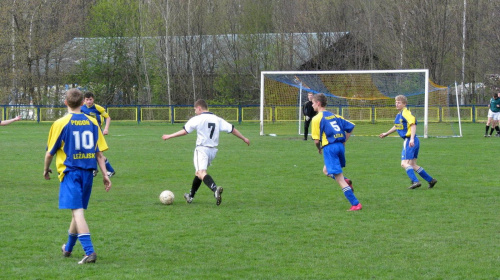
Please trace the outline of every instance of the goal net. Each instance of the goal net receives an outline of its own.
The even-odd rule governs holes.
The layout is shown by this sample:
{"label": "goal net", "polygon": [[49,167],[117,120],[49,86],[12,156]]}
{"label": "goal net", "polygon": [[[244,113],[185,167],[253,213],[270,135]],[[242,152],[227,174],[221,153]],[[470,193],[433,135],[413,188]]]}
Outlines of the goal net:
{"label": "goal net", "polygon": [[303,105],[308,101],[307,96],[309,92],[326,94],[328,101],[327,110],[343,116],[357,125],[353,135],[374,136],[388,130],[393,122],[397,113],[394,97],[401,94],[408,98],[408,109],[417,117],[417,135],[428,137],[448,137],[461,136],[460,113],[469,113],[460,111],[456,97],[447,87],[437,85],[430,81],[427,69],[411,70],[324,71],[261,71],[260,131],[260,135],[292,135],[303,134],[304,116],[302,112]]}

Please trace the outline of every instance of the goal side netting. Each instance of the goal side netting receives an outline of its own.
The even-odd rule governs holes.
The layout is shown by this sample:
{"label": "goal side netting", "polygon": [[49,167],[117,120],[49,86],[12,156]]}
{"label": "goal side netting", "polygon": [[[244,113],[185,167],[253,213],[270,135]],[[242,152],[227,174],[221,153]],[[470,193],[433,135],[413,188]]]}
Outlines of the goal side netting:
{"label": "goal side netting", "polygon": [[353,135],[375,136],[391,127],[385,127],[380,131],[382,125],[390,126],[393,122],[397,113],[394,97],[401,94],[408,98],[408,107],[417,119],[417,134],[426,137],[450,137],[461,136],[460,115],[469,111],[461,112],[455,96],[448,87],[440,86],[430,81],[427,69],[411,70],[324,71],[261,71],[260,135],[292,135],[303,134],[304,116],[302,112],[303,104],[308,101],[307,96],[309,92],[326,94],[328,101],[327,110],[340,115],[354,122],[357,126]]}

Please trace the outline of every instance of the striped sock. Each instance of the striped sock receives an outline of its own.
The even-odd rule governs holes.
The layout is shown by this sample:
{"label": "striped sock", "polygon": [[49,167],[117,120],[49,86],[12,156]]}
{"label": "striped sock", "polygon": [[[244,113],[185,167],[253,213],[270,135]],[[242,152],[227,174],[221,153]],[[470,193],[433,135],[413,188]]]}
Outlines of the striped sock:
{"label": "striped sock", "polygon": [[347,198],[351,205],[354,206],[359,204],[359,202],[353,192],[351,188],[352,187],[346,186],[348,187],[342,188],[342,189],[346,198]]}
{"label": "striped sock", "polygon": [[207,174],[203,179],[203,182],[214,192],[216,191],[217,187],[217,186],[211,176]]}
{"label": "striped sock", "polygon": [[428,182],[432,181],[433,178],[422,168],[424,167],[420,167],[417,171],[417,172],[422,178]]}
{"label": "striped sock", "polygon": [[409,165],[406,169],[406,172],[412,183],[415,182],[419,182],[419,180],[418,180],[412,167],[410,166]]}

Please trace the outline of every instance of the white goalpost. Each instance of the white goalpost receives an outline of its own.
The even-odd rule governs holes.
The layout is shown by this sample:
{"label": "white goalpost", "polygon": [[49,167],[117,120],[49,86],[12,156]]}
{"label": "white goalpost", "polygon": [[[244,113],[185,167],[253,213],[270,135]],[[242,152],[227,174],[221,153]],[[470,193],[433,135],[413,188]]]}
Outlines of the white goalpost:
{"label": "white goalpost", "polygon": [[[394,97],[400,94],[407,96],[409,108],[416,117],[419,123],[423,122],[423,126],[417,126],[421,131],[417,133],[425,138],[430,137],[448,137],[461,136],[460,110],[458,102],[451,98],[452,93],[447,87],[439,86],[430,81],[428,69],[406,69],[402,70],[364,70],[342,71],[265,71],[261,72],[260,98],[260,135],[270,134],[285,135],[295,135],[291,127],[298,128],[298,134],[303,134],[303,121],[302,106],[307,100],[307,93],[324,93],[328,99],[328,110],[341,115],[357,123],[373,124],[393,121],[396,114],[394,104]],[[458,130],[454,129],[458,125]]]}

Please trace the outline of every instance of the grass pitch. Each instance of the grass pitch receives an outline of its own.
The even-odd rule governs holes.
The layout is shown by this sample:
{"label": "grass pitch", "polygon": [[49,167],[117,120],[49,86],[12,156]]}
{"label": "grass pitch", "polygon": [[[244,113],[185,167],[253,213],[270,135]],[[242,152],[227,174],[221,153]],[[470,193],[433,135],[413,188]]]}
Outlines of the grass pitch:
{"label": "grass pitch", "polygon": [[[347,166],[344,173],[354,181],[355,193],[364,206],[363,211],[347,212],[349,204],[334,181],[321,174],[323,163],[312,142],[295,135],[272,137],[259,135],[258,124],[235,126],[252,141],[250,147],[233,135],[222,135],[218,156],[209,171],[217,184],[224,187],[222,206],[217,207],[211,191],[203,184],[192,204],[185,204],[182,195],[189,190],[194,174],[192,158],[196,135],[162,141],[161,135],[182,129],[182,124],[133,124],[113,123],[107,141],[111,149],[105,153],[117,172],[111,192],[105,193],[100,173],[96,178],[87,217],[98,259],[96,264],[76,265],[84,254],[78,242],[71,258],[62,258],[60,248],[66,240],[71,211],[58,209],[58,182],[55,174],[50,182],[43,179],[43,159],[50,124],[30,124],[21,122],[0,128],[3,173],[0,179],[0,279],[496,279],[500,278],[499,186],[496,148],[500,145],[500,138],[483,138],[484,124],[465,124],[463,138],[422,139],[418,163],[440,182],[430,191],[425,184],[418,190],[407,190],[409,180],[401,167],[399,158],[402,140],[398,138],[352,137],[347,144]],[[175,192],[176,200],[172,206],[161,205],[157,196],[165,189]],[[390,125],[382,125],[376,131],[388,131]]]}

